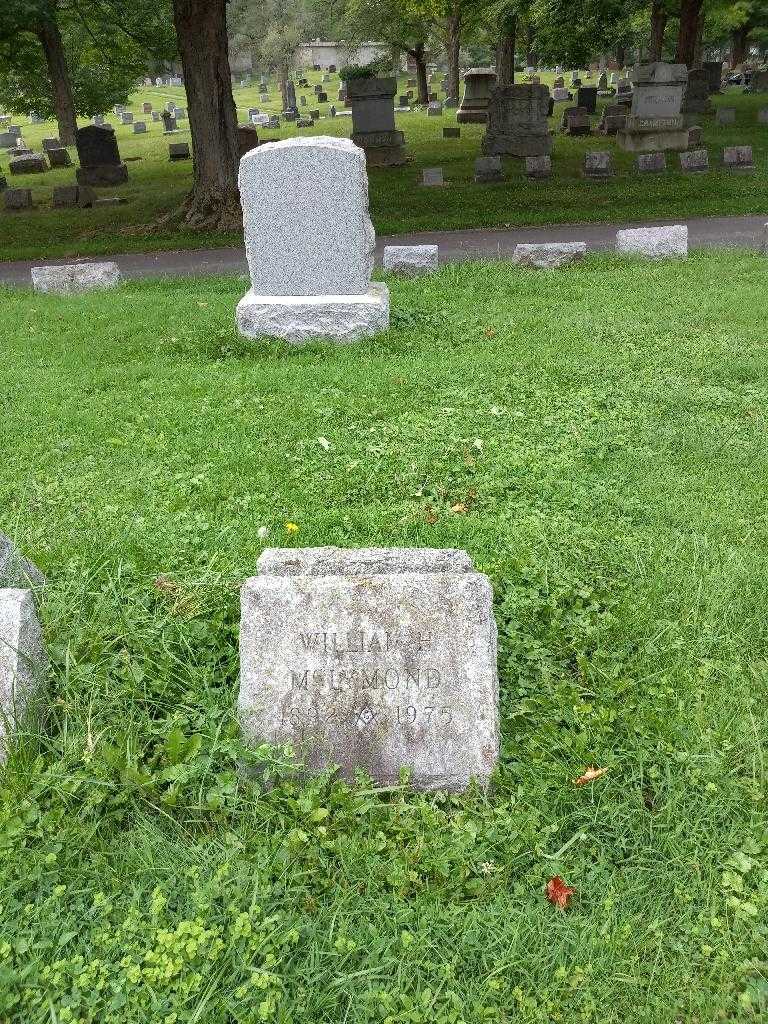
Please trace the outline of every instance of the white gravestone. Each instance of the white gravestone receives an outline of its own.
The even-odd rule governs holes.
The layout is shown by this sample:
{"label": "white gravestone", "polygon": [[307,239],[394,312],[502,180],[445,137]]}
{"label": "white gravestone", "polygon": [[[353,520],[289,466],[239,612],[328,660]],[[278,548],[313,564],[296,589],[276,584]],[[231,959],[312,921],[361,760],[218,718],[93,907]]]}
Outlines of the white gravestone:
{"label": "white gravestone", "polygon": [[618,253],[638,254],[653,258],[678,257],[686,257],[688,253],[688,229],[686,225],[672,225],[674,226],[653,227],[619,230],[616,235],[616,249]]}
{"label": "white gravestone", "polygon": [[44,674],[47,665],[43,644],[41,630],[36,611],[32,591],[25,589],[6,588],[0,590],[0,763],[7,758],[8,742],[24,713]]}
{"label": "white gravestone", "polygon": [[78,294],[98,289],[115,288],[121,281],[121,275],[118,265],[114,262],[105,262],[101,263],[86,263],[66,265],[31,267],[31,277],[34,291],[62,295]]}
{"label": "white gravestone", "polygon": [[474,571],[469,555],[462,551],[419,549],[267,549],[258,560],[259,575],[242,586],[240,643],[241,671],[239,710],[246,737],[253,743],[291,744],[310,772],[337,764],[347,779],[361,768],[381,785],[397,785],[402,768],[410,769],[412,786],[419,789],[463,790],[473,778],[485,786],[496,764],[499,748],[497,637],[489,579]]}
{"label": "white gravestone", "polygon": [[239,183],[243,211],[246,253],[251,277],[251,288],[237,306],[237,325],[245,337],[271,336],[299,342],[323,336],[346,342],[384,330],[389,326],[389,294],[385,285],[371,283],[375,237],[368,210],[368,190],[365,153],[348,139],[321,137],[294,137],[261,146],[248,152],[240,162]]}

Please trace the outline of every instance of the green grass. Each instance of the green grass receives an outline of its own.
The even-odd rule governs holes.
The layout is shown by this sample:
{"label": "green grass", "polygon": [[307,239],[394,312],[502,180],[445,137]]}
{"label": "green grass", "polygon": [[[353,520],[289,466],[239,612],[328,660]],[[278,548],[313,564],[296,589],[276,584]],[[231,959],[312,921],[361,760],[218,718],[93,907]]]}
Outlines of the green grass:
{"label": "green grass", "polygon": [[[756,254],[706,252],[682,262],[651,263],[598,255],[560,274],[515,271],[502,264],[450,266],[429,279],[392,283],[393,326],[385,336],[343,349],[318,343],[301,350],[238,339],[232,317],[241,286],[235,281],[127,283],[115,292],[66,300],[4,290],[1,521],[50,578],[42,614],[52,658],[49,720],[23,738],[0,786],[0,1020],[8,1024],[53,1022],[371,1024],[645,1024],[757,1022],[768,1008],[765,956],[768,898],[765,754],[768,641],[766,485],[766,261]],[[502,756],[492,792],[447,798],[295,781],[281,754],[244,753],[236,726],[238,584],[254,571],[264,525],[271,544],[418,545],[464,547],[493,581],[500,642]],[[273,787],[260,793],[236,771],[240,759],[271,762]],[[556,873],[578,890],[565,913],[546,903],[543,886]],[[590,788],[571,783],[591,763],[611,770]]]}
{"label": "green grass", "polygon": [[[411,231],[560,223],[685,219],[693,216],[765,213],[764,193],[768,184],[768,127],[757,123],[757,110],[766,104],[764,96],[743,96],[737,89],[714,99],[715,104],[737,106],[737,124],[719,127],[712,116],[702,119],[712,170],[706,175],[681,176],[675,154],[669,154],[667,174],[639,176],[633,169],[633,156],[620,150],[613,139],[599,136],[571,139],[558,132],[564,104],[557,104],[552,122],[556,132],[553,154],[553,178],[547,182],[528,182],[520,160],[506,160],[507,181],[496,185],[474,185],[473,168],[484,130],[482,125],[463,126],[460,140],[443,140],[442,125],[456,123],[451,110],[441,118],[430,118],[420,111],[396,116],[413,161],[403,168],[375,169],[370,172],[371,213],[378,234],[392,234]],[[240,244],[238,234],[153,231],[148,227],[167,211],[178,208],[191,185],[192,162],[169,164],[161,125],[149,122],[147,135],[134,137],[132,126],[118,126],[113,115],[122,156],[129,160],[130,183],[102,193],[127,198],[124,206],[93,211],[51,210],[52,186],[73,181],[72,168],[15,177],[10,183],[34,188],[37,210],[1,216],[0,260],[21,259],[43,255],[59,257],[118,252]],[[587,149],[611,149],[618,174],[608,183],[585,182],[580,174]],[[735,144],[752,144],[757,168],[753,176],[734,175],[719,168],[723,146]],[[312,130],[285,124],[277,131],[260,130],[260,137],[269,140],[298,134],[350,134],[351,119],[320,120]],[[183,89],[154,88],[142,90],[131,99],[135,118],[141,119],[141,103],[148,99],[158,110],[170,99],[184,105]],[[244,122],[251,105],[270,112],[280,109],[274,84],[271,103],[261,105],[256,88],[235,89],[239,121]],[[449,187],[442,189],[421,188],[421,168],[442,165]],[[24,137],[33,148],[39,148],[41,138],[55,133],[55,125],[24,125]],[[337,78],[327,85],[330,102],[335,99],[339,83]],[[312,90],[307,90],[307,112],[316,106]],[[321,76],[310,73],[312,83]]]}

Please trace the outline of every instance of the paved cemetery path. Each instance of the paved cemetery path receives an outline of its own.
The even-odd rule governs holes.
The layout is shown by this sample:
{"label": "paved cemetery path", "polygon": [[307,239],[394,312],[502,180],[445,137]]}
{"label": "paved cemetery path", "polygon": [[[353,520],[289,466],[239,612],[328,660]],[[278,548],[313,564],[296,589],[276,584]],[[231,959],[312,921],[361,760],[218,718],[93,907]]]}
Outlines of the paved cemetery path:
{"label": "paved cemetery path", "polygon": [[[377,238],[377,261],[380,262],[384,246],[390,244],[439,244],[441,262],[475,259],[506,259],[511,257],[516,244],[524,242],[586,241],[589,250],[609,250],[614,247],[616,231],[626,227],[668,224],[673,221],[653,221],[646,224],[585,224],[506,229],[478,229],[455,231],[434,231]],[[117,261],[125,278],[167,276],[202,276],[247,273],[244,251],[238,247],[84,257],[78,260],[60,258],[0,263],[0,283],[29,284],[31,266],[62,263]],[[700,218],[688,220],[690,247],[731,247],[762,248],[767,215]]]}

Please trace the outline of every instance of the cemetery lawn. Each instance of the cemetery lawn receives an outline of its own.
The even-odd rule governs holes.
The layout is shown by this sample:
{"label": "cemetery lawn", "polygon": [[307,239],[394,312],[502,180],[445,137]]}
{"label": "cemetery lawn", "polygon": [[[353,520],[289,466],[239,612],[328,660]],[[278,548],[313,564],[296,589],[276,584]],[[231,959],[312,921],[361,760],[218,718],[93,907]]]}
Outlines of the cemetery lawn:
{"label": "cemetery lawn", "polygon": [[[665,264],[597,255],[562,273],[518,271],[504,264],[448,266],[427,280],[392,282],[393,328],[379,339],[348,347],[315,344],[303,350],[238,339],[232,313],[243,286],[233,279],[128,283],[114,292],[66,299],[4,289],[1,523],[50,578],[42,610],[51,658],[48,720],[27,732],[0,779],[0,1018],[4,1023],[407,1024],[702,1024],[758,1021],[768,1010],[765,952],[768,899],[766,787],[768,354],[763,312],[768,298],[768,264],[759,254],[710,251]],[[245,752],[236,727],[238,588],[265,545],[415,545],[464,547],[494,583],[499,640],[503,753],[491,793],[449,797],[295,780],[284,752]],[[577,891],[566,911],[547,903],[544,885],[557,874]],[[271,767],[270,789],[244,783],[240,763]],[[590,785],[573,784],[589,765],[608,771]]]}
{"label": "cemetery lawn", "polygon": [[[505,160],[506,182],[480,186],[473,181],[474,161],[479,154],[484,125],[461,125],[461,139],[442,139],[443,125],[456,125],[455,110],[433,118],[420,111],[396,115],[398,128],[403,129],[412,163],[400,168],[370,170],[371,217],[379,235],[419,231],[588,222],[680,221],[696,216],[764,213],[768,181],[768,125],[757,124],[757,111],[766,105],[766,96],[744,94],[735,89],[713,99],[714,106],[734,106],[738,111],[735,125],[717,126],[713,114],[702,118],[703,144],[710,152],[710,170],[707,174],[681,175],[677,154],[668,153],[666,174],[640,175],[633,168],[634,156],[619,149],[614,138],[598,135],[572,139],[559,132],[564,103],[557,103],[550,124],[554,130],[553,177],[548,181],[527,181],[522,160]],[[32,188],[37,207],[33,210],[0,215],[0,260],[83,256],[133,251],[151,251],[242,244],[242,233],[192,232],[176,223],[160,225],[166,214],[179,209],[191,185],[192,162],[168,162],[168,141],[190,141],[188,121],[179,121],[180,134],[164,137],[161,124],[140,113],[145,100],[159,110],[171,99],[182,106],[186,102],[182,88],[144,88],[130,99],[134,119],[147,121],[148,133],[134,136],[132,125],[122,125],[111,115],[122,157],[128,162],[129,182],[117,188],[99,190],[100,197],[121,196],[125,205],[88,210],[55,210],[51,208],[53,186],[73,183],[74,168],[8,177],[9,185]],[[277,130],[259,129],[261,139],[268,141],[297,135],[350,135],[351,117],[325,117],[308,130],[285,123]],[[608,182],[585,181],[582,176],[584,154],[589,150],[611,150],[617,174]],[[722,169],[722,148],[740,143],[753,146],[755,174],[743,176]],[[269,103],[260,103],[257,88],[235,89],[239,123],[246,122],[250,106],[271,114],[279,109],[274,87]],[[39,152],[42,138],[57,134],[54,123],[30,125],[20,118],[25,141]],[[422,168],[442,166],[447,184],[444,188],[422,188]],[[7,154],[0,150],[0,175],[7,171]],[[300,89],[307,97],[306,111],[314,108],[313,92]],[[334,100],[340,81],[329,83],[329,100]],[[319,106],[326,115],[331,103]],[[598,111],[610,100],[599,100]],[[309,74],[312,85],[320,76]]]}

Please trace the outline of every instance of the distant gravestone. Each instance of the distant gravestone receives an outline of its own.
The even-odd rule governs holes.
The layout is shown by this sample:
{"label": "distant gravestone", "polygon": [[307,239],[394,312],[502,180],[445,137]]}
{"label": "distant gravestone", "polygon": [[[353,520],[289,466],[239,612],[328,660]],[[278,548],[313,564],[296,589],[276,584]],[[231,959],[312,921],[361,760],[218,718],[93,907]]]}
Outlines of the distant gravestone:
{"label": "distant gravestone", "polygon": [[588,179],[599,180],[605,180],[613,175],[612,157],[610,152],[606,151],[590,151],[585,154],[584,161],[584,177]]}
{"label": "distant gravestone", "polygon": [[452,139],[459,138],[461,130],[459,126],[444,126],[442,130],[443,138],[450,138]]}
{"label": "distant gravestone", "polygon": [[663,151],[653,153],[641,154],[636,158],[635,165],[638,172],[643,173],[658,173],[666,171],[666,157]]}
{"label": "distant gravestone", "polygon": [[555,87],[553,90],[552,97],[555,102],[559,102],[570,101],[572,97],[570,92],[566,89],[562,87]]}
{"label": "distant gravestone", "polygon": [[422,185],[426,187],[438,187],[444,185],[443,172],[441,167],[435,168],[424,168],[422,171]]}
{"label": "distant gravestone", "polygon": [[25,188],[7,188],[2,192],[5,211],[15,211],[33,208],[33,201],[31,189]]}
{"label": "distant gravestone", "polygon": [[69,167],[72,163],[68,150],[63,147],[52,149],[48,149],[47,155],[51,168]]}
{"label": "distant gravestone", "polygon": [[580,87],[577,92],[577,106],[585,108],[590,115],[596,113],[597,89],[593,87]]}
{"label": "distant gravestone", "polygon": [[[257,128],[253,125],[238,125],[237,132],[238,154],[241,159],[245,154],[259,146],[259,138]],[[270,126],[268,122],[267,127]]]}
{"label": "distant gravestone", "polygon": [[120,118],[121,124],[125,125],[133,123],[134,117],[133,112],[125,111],[120,113]]}
{"label": "distant gravestone", "polygon": [[522,84],[497,87],[492,90],[487,111],[487,127],[481,143],[482,153],[488,156],[505,154],[520,157],[546,155],[551,152],[552,142],[548,127],[549,91],[546,86]]}
{"label": "distant gravestone", "polygon": [[54,208],[88,208],[93,206],[96,199],[96,192],[89,186],[71,185],[53,187],[52,204]]}
{"label": "distant gravestone", "polygon": [[272,336],[299,343],[318,336],[347,342],[386,329],[389,324],[389,293],[384,285],[370,283],[375,238],[369,215],[365,153],[348,139],[321,137],[297,137],[263,145],[247,154],[240,162],[239,185],[243,210],[246,252],[251,276],[251,288],[237,306],[237,325],[245,337]]}
{"label": "distant gravestone", "polygon": [[385,78],[357,79],[350,80],[348,94],[351,105],[353,126],[352,141],[363,149],[369,166],[400,166],[407,161],[403,132],[396,129],[394,114],[394,99],[397,89],[396,78]]}
{"label": "distant gravestone", "polygon": [[109,186],[123,183],[128,180],[127,166],[121,160],[114,132],[111,128],[104,126],[96,126],[90,125],[76,131],[76,144],[80,166],[77,170],[76,177],[79,184],[95,186]]}
{"label": "distant gravestone", "polygon": [[151,114],[153,110],[153,104],[145,101],[142,106],[142,112],[145,114]]}
{"label": "distant gravestone", "polygon": [[576,106],[564,109],[562,120],[562,127],[565,133],[572,136],[585,136],[591,134],[591,124],[588,112],[585,108]]}
{"label": "distant gravestone", "polygon": [[655,62],[636,66],[633,73],[634,88],[631,103],[631,110],[627,118],[625,129],[617,134],[617,141],[623,149],[632,152],[648,152],[666,150],[682,150],[688,146],[688,135],[684,125],[684,117],[681,111],[688,78],[687,65]]}
{"label": "distant gravestone", "polygon": [[443,108],[441,103],[435,100],[429,102],[427,110],[428,116],[443,116]]}
{"label": "distant gravestone", "polygon": [[292,745],[310,773],[338,764],[344,777],[351,780],[356,770],[366,771],[378,785],[399,785],[402,769],[408,769],[415,789],[461,791],[473,781],[486,786],[498,758],[499,736],[496,630],[489,579],[475,571],[465,552],[422,549],[379,549],[345,550],[323,548],[299,550],[266,549],[258,561],[259,574],[242,587],[240,640],[241,674],[239,713],[247,740]]}
{"label": "distant gravestone", "polygon": [[747,145],[740,146],[726,147],[723,151],[723,166],[729,170],[743,173],[754,171],[753,151],[751,146]]}
{"label": "distant gravestone", "polygon": [[186,142],[182,142],[178,143],[169,143],[169,160],[172,162],[190,159],[190,153],[189,144]]}
{"label": "distant gravestone", "polygon": [[709,170],[708,153],[707,149],[698,149],[680,153],[679,158],[681,170],[687,173],[703,173]]}
{"label": "distant gravestone", "polygon": [[538,180],[544,180],[550,178],[552,169],[551,158],[549,155],[525,157],[525,167],[526,175],[529,179]]}
{"label": "distant gravestone", "polygon": [[626,107],[616,104],[605,105],[602,112],[601,119],[598,125],[598,131],[605,135],[615,135],[626,128]]}
{"label": "distant gravestone", "polygon": [[484,156],[476,159],[474,166],[474,179],[475,183],[494,183],[503,181],[505,176],[501,158],[500,156]]}
{"label": "distant gravestone", "polygon": [[166,111],[162,115],[164,130],[164,134],[169,134],[177,131],[177,122],[175,116]]}
{"label": "distant gravestone", "polygon": [[134,134],[139,134],[147,132],[147,126],[145,122],[141,121],[136,121],[133,125],[133,130]]}
{"label": "distant gravestone", "polygon": [[457,122],[461,124],[468,123],[485,123],[491,94],[496,82],[496,72],[489,68],[471,68],[464,75],[464,93],[457,111]]}
{"label": "distant gravestone", "polygon": [[716,112],[716,123],[724,125],[734,124],[736,120],[736,108],[719,107]]}
{"label": "distant gravestone", "polygon": [[59,149],[63,147],[59,139],[55,137],[42,138],[41,144],[42,150],[46,153],[50,150]]}
{"label": "distant gravestone", "polygon": [[42,173],[48,171],[48,164],[44,156],[40,154],[30,153],[23,155],[18,155],[11,158],[9,162],[9,170],[11,175],[31,173]]}

